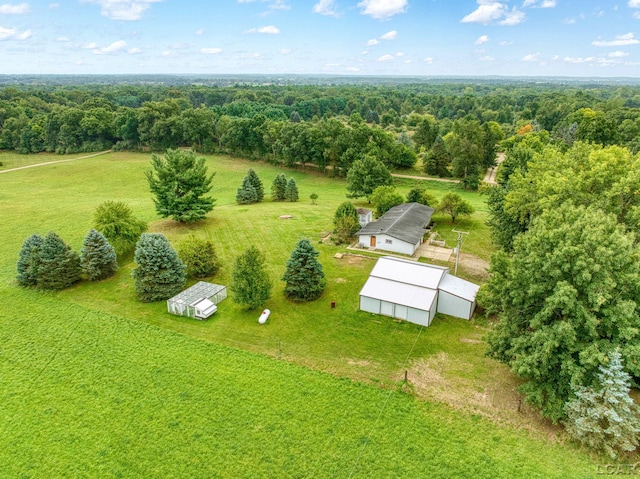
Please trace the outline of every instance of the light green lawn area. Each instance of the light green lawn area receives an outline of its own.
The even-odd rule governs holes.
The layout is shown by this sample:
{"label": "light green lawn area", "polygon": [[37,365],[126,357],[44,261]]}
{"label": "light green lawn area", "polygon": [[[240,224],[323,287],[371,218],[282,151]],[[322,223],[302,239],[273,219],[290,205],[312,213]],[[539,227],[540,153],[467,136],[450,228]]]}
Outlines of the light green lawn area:
{"label": "light green lawn area", "polygon": [[[226,157],[206,157],[214,177],[215,208],[205,221],[190,226],[157,219],[144,175],[151,155],[114,152],[108,155],[0,175],[0,295],[2,299],[0,375],[4,425],[0,477],[56,477],[63,471],[72,477],[588,477],[599,462],[564,441],[560,432],[527,409],[517,413],[516,382],[504,366],[484,357],[486,321],[439,318],[427,329],[358,311],[358,293],[375,261],[366,256],[333,257],[346,248],[318,242],[331,229],[334,210],[345,198],[345,182],[302,171],[285,171],[297,180],[300,202],[235,205],[235,194],[249,166],[255,169],[268,189],[279,168]],[[273,313],[267,325],[257,325],[258,311],[244,312],[229,297],[208,322],[168,315],[165,303],[144,304],[135,301],[131,258],[125,258],[117,276],[100,283],[81,283],[58,294],[24,290],[14,285],[15,265],[22,241],[31,234],[55,231],[78,251],[92,223],[93,210],[105,200],[126,201],[138,217],[150,222],[150,231],[165,233],[174,245],[191,233],[212,239],[223,267],[211,281],[228,285],[234,258],[252,244],[264,251],[275,290],[266,305]],[[287,259],[299,238],[309,238],[317,248],[329,282],[323,297],[312,303],[294,304],[284,299],[280,279]],[[482,196],[458,190],[479,212],[459,227],[476,228],[478,253],[490,249]],[[428,183],[428,190],[439,196],[455,185]],[[396,391],[406,369],[409,374],[408,394]],[[403,180],[397,187],[405,193],[413,184]],[[319,195],[316,206],[308,199],[312,191]],[[474,240],[470,234],[465,250],[471,252]],[[445,217],[435,222],[451,228]]]}

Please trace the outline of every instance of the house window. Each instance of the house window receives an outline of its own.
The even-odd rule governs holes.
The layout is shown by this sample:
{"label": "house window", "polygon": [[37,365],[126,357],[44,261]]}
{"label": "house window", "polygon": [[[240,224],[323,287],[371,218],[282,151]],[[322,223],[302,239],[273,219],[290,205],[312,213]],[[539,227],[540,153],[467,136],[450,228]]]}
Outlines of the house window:
{"label": "house window", "polygon": [[385,239],[385,244],[392,244],[392,240],[390,239]]}

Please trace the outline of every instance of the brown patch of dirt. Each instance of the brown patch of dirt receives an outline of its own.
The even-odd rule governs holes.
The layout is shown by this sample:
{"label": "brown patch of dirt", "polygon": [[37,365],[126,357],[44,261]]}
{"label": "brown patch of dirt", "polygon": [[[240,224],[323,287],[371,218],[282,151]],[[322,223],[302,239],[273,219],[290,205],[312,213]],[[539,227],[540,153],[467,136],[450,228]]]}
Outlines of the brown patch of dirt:
{"label": "brown patch of dirt", "polygon": [[346,279],[342,278],[336,278],[335,281],[337,283],[345,283],[347,282]]}
{"label": "brown patch of dirt", "polygon": [[348,264],[360,264],[367,260],[373,259],[365,256],[353,254],[345,254],[343,258]]}
{"label": "brown patch of dirt", "polygon": [[[518,385],[517,379],[511,374],[506,366],[499,364],[495,365],[490,377],[469,377],[467,364],[461,359],[454,358],[442,351],[430,357],[413,360],[408,369],[408,380],[418,398],[426,400],[442,402],[458,410],[479,415],[501,424],[506,424],[539,433],[551,440],[556,440],[561,433],[561,428],[542,418],[538,412],[525,404],[520,393],[516,389]],[[460,341],[473,343],[478,340],[464,340]]]}
{"label": "brown patch of dirt", "polygon": [[[459,267],[464,269],[470,274],[479,278],[484,279],[488,279],[489,275],[488,272],[490,265],[490,263],[474,255],[462,253],[460,253],[459,262]],[[455,264],[455,257],[452,258]]]}
{"label": "brown patch of dirt", "polygon": [[467,338],[459,338],[460,342],[472,344],[479,344],[484,343],[482,342],[484,341],[475,339]]}
{"label": "brown patch of dirt", "polygon": [[348,359],[347,362],[347,364],[351,365],[355,365],[365,367],[370,365],[370,362],[366,360],[358,360]]}

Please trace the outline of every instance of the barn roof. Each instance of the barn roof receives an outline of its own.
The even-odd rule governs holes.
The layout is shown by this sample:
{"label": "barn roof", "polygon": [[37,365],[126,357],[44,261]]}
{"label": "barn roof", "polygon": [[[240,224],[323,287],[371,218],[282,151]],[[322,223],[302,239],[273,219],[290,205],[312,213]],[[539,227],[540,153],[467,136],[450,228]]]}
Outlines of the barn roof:
{"label": "barn roof", "polygon": [[225,286],[215,284],[202,281],[200,281],[177,295],[169,299],[168,302],[187,304],[192,306],[204,298],[210,298],[226,288]]}
{"label": "barn roof", "polygon": [[437,290],[443,276],[447,275],[448,269],[443,267],[437,266],[399,258],[385,256],[379,259],[373,269],[370,275],[376,277],[388,279],[399,283],[408,284],[430,289]]}
{"label": "barn roof", "polygon": [[430,223],[434,208],[417,203],[407,203],[399,205],[393,207],[376,221],[368,224],[355,234],[360,235],[380,235],[384,234],[411,244],[416,244],[421,241],[425,231],[425,227]]}
{"label": "barn roof", "polygon": [[395,281],[377,277],[371,276],[365,284],[360,293],[361,296],[369,297],[426,311],[430,310],[435,300],[437,294],[437,290],[426,289],[419,286],[399,283]]}
{"label": "barn roof", "polygon": [[479,289],[479,286],[452,275],[446,275],[442,280],[439,286],[439,289],[455,296],[471,301],[475,301],[476,295]]}

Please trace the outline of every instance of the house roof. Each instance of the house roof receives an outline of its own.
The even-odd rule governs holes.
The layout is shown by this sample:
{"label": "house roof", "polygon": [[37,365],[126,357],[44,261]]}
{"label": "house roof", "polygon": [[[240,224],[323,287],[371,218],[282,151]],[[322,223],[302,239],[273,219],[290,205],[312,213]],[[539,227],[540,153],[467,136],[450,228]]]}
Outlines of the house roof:
{"label": "house roof", "polygon": [[362,208],[358,208],[357,211],[358,214],[361,215],[367,215],[373,211],[368,209]]}
{"label": "house roof", "polygon": [[225,286],[215,284],[202,281],[200,281],[177,295],[169,299],[168,301],[174,303],[180,303],[193,306],[204,298],[209,298],[221,291],[225,289]]}
{"label": "house roof", "polygon": [[355,234],[360,235],[386,235],[406,242],[412,244],[417,244],[422,238],[425,231],[425,227],[431,222],[431,217],[434,212],[434,208],[417,203],[408,203],[399,205],[393,207],[376,221],[368,224]]}

